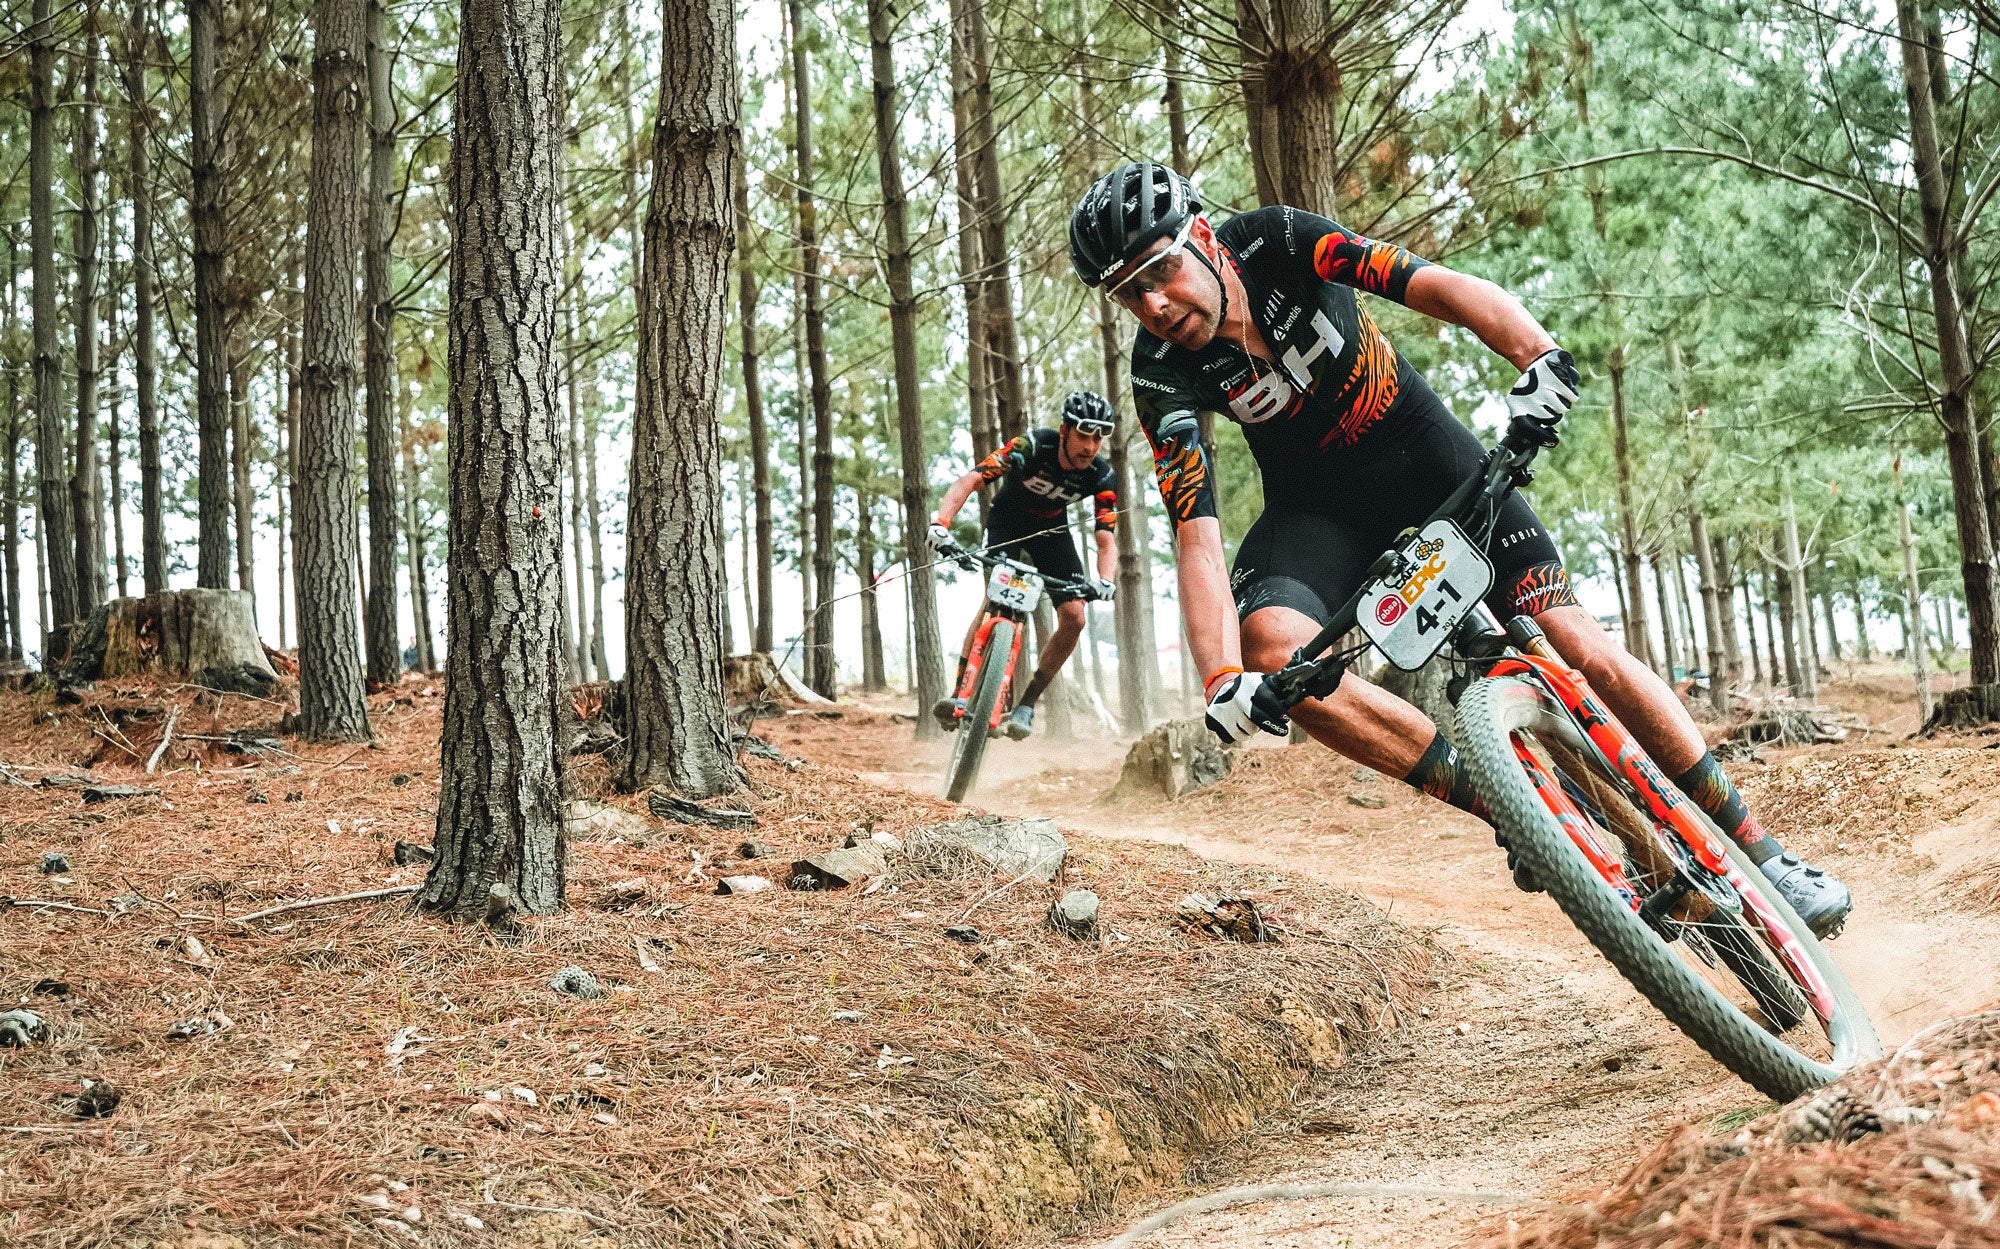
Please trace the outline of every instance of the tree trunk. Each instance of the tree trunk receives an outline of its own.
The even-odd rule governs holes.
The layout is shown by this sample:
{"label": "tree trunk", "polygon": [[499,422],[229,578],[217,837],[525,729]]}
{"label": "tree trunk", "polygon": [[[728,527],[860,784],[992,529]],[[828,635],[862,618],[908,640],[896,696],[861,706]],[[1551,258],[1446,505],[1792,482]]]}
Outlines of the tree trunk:
{"label": "tree trunk", "polygon": [[230,577],[230,500],[229,416],[226,405],[226,352],[223,295],[225,284],[225,211],[214,98],[222,20],[220,0],[189,0],[191,167],[196,387],[198,455],[197,490],[198,543],[196,585],[201,588],[228,588]]}
{"label": "tree trunk", "polygon": [[1744,669],[1736,622],[1737,616],[1735,578],[1728,554],[1728,544],[1724,537],[1718,534],[1713,537],[1711,549],[1715,579],[1723,625],[1722,644],[1729,680],[1741,680]]}
{"label": "tree trunk", "polygon": [[732,168],[740,144],[733,9],[722,0],[666,0],[660,100],[653,147],[656,163],[645,237],[646,280],[641,284],[637,407],[635,412],[627,558],[624,786],[668,785],[691,798],[732,791],[744,783],[732,746],[722,681],[726,649],[721,608],[726,596],[719,416],[716,405],[728,316],[730,251],[735,238]]}
{"label": "tree trunk", "polygon": [[1164,52],[1164,85],[1162,102],[1169,121],[1170,154],[1173,170],[1191,179],[1196,173],[1191,156],[1185,99],[1182,42],[1187,33],[1177,0],[1161,0],[1161,17],[1166,36],[1162,41]]}
{"label": "tree trunk", "polygon": [[[1781,612],[1787,613],[1788,631],[1796,631],[1798,637],[1796,670],[1802,679],[1794,688],[1794,695],[1810,703],[1817,700],[1817,660],[1810,599],[1804,577],[1804,558],[1800,546],[1795,503],[1788,490],[1783,507],[1784,577],[1788,594],[1781,600]],[[1793,668],[1793,652],[1788,646],[1787,657],[1788,669]]]}
{"label": "tree trunk", "polygon": [[1006,239],[1006,223],[1010,218],[1001,171],[997,124],[994,117],[992,78],[983,0],[960,0],[965,42],[969,117],[976,176],[973,181],[983,282],[980,306],[985,316],[984,337],[990,393],[1000,445],[1026,432],[1028,422],[1018,330],[1013,305],[1011,259]]}
{"label": "tree trunk", "polygon": [[365,381],[365,435],[367,468],[369,593],[365,613],[366,681],[373,686],[395,684],[402,670],[398,604],[397,395],[394,294],[390,284],[390,256],[393,243],[395,135],[398,119],[393,96],[385,0],[368,0],[366,19],[366,70],[369,102],[368,197],[363,266],[363,304],[366,310]]}
{"label": "tree trunk", "polygon": [[927,711],[946,691],[942,644],[938,628],[934,582],[928,561],[917,558],[913,539],[927,528],[930,463],[924,447],[911,245],[908,236],[906,197],[901,163],[889,0],[868,0],[876,152],[884,199],[885,265],[888,282],[904,510],[903,529],[913,617],[918,714],[915,727],[919,740],[935,737],[939,730]]}
{"label": "tree trunk", "polygon": [[1749,577],[1747,571],[1739,574],[1741,578],[1740,588],[1743,607],[1743,617],[1747,629],[1748,643],[1752,667],[1753,685],[1761,686],[1766,681],[1756,627],[1756,606],[1750,587]]}
{"label": "tree trunk", "polygon": [[76,293],[72,309],[75,329],[76,407],[75,442],[68,492],[74,527],[78,619],[87,618],[104,600],[104,563],[103,507],[98,456],[98,174],[99,170],[98,67],[101,51],[95,2],[86,11],[81,73],[82,93],[73,129],[73,155],[77,192],[74,234]]}
{"label": "tree trunk", "polygon": [[[119,347],[119,299],[108,299],[106,363],[114,383],[109,397],[105,422],[106,466],[108,493],[105,509],[110,522],[112,541],[112,568],[115,575],[116,598],[128,597],[128,570],[123,507],[123,482],[122,389],[115,384],[118,375]],[[112,290],[122,289],[114,268]],[[115,238],[109,251],[116,256]]]}
{"label": "tree trunk", "polygon": [[593,669],[607,680],[609,675],[604,599],[605,582],[597,446],[599,428],[597,410],[593,408],[586,412],[584,432],[585,486],[585,518],[588,525],[591,555],[592,653]]}
{"label": "tree trunk", "polygon": [[1660,620],[1662,661],[1660,665],[1663,677],[1671,684],[1677,679],[1675,670],[1679,655],[1675,625],[1676,606],[1673,600],[1663,564],[1664,554],[1656,552],[1651,560],[1655,595]]}
{"label": "tree trunk", "polygon": [[[0,533],[4,533],[4,584],[7,606],[7,654],[10,661],[20,663],[25,655],[24,616],[19,564],[20,535],[19,526],[20,499],[19,460],[21,427],[20,370],[12,354],[7,353],[4,364],[8,393],[6,425],[6,459],[4,471],[5,506],[4,519],[0,519]],[[14,234],[7,234],[9,265],[9,282],[3,334],[8,342],[13,342],[18,331],[16,304],[19,258]]]}
{"label": "tree trunk", "polygon": [[1863,664],[1872,663],[1873,649],[1868,630],[1868,618],[1861,584],[1858,580],[1852,587],[1852,595],[1854,606],[1854,618],[1856,629],[1856,644],[1859,660]]}
{"label": "tree trunk", "polygon": [[1894,454],[1892,473],[1895,502],[1899,523],[1899,541],[1902,564],[1905,611],[1903,621],[1905,648],[1913,668],[1915,685],[1921,712],[1920,723],[1929,723],[1934,711],[1934,702],[1929,670],[1928,649],[1925,645],[1920,584],[1908,508],[1905,504],[1900,450]]}
{"label": "tree trunk", "polygon": [[408,412],[406,407],[401,414],[403,428],[401,438],[405,512],[404,521],[406,558],[419,667],[426,672],[437,671],[427,580],[427,537],[420,506],[420,480],[415,457],[415,436],[408,423]]}
{"label": "tree trunk", "polygon": [[[1775,607],[1774,572],[1766,565],[1761,577],[1762,604],[1765,630],[1764,635],[1765,654],[1767,658],[1770,683],[1775,688],[1780,681],[1781,652],[1775,620]],[[1788,671],[1784,674],[1788,688],[1791,684],[1792,673]]]}
{"label": "tree trunk", "polygon": [[357,269],[362,242],[360,145],[365,95],[365,0],[316,0],[314,24],[312,154],[308,200],[303,335],[303,396],[298,432],[294,519],[299,646],[299,727],[307,740],[369,740],[356,596],[360,565],[355,515],[355,390],[358,379]]}
{"label": "tree trunk", "polygon": [[1842,660],[1842,654],[1837,634],[1837,630],[1834,597],[1830,588],[1823,588],[1820,597],[1827,638],[1827,656],[1831,661],[1838,662]]}
{"label": "tree trunk", "polygon": [[[801,278],[813,421],[813,449],[811,461],[813,567],[816,604],[827,605],[834,596],[835,554],[833,546],[833,420],[820,288],[820,251],[814,186],[811,83],[802,0],[788,0],[792,27],[791,61],[797,161],[797,197],[801,259]],[[823,696],[832,697],[836,691],[832,612],[822,607],[810,617],[805,658],[806,684]]]}
{"label": "tree trunk", "polygon": [[250,474],[253,435],[250,414],[250,362],[248,346],[240,340],[247,326],[233,326],[230,336],[230,366],[228,370],[228,396],[231,432],[230,461],[236,588],[252,592],[254,617],[254,506]]}
{"label": "tree trunk", "polygon": [[1629,651],[1643,663],[1656,668],[1651,651],[1638,541],[1630,450],[1629,427],[1624,389],[1626,365],[1624,348],[1621,344],[1611,349],[1608,364],[1612,385],[1612,416],[1624,583],[1627,590],[1626,646]]}
{"label": "tree trunk", "polygon": [[1140,529],[1144,522],[1144,508],[1132,506],[1141,489],[1130,452],[1135,422],[1127,415],[1122,386],[1122,359],[1111,302],[1101,296],[1096,299],[1106,392],[1117,416],[1109,450],[1121,515],[1116,531],[1118,555],[1118,592],[1113,601],[1114,631],[1117,639],[1120,719],[1126,732],[1143,735],[1152,723],[1154,709],[1149,705],[1153,682],[1146,680],[1146,668],[1158,662],[1147,632],[1145,609],[1151,573]]}
{"label": "tree trunk", "polygon": [[[978,218],[978,157],[972,122],[972,78],[970,60],[970,0],[951,0],[952,34],[950,44],[954,132],[953,147],[957,219],[957,260],[966,314],[967,339],[966,360],[969,407],[968,416],[975,462],[985,459],[998,445],[998,426],[993,406],[992,371],[985,331],[987,320],[984,303],[987,285]],[[977,495],[983,520],[991,490],[983,484]]]}
{"label": "tree trunk", "polygon": [[505,885],[512,906],[528,913],[551,914],[563,906],[566,877],[563,807],[567,738],[561,643],[562,579],[559,325],[563,232],[559,194],[565,97],[559,6],[549,0],[462,0],[449,180],[453,243],[449,289],[449,473],[446,688],[435,862],[417,899],[426,908],[470,917],[486,911],[492,886]]}
{"label": "tree trunk", "polygon": [[1267,102],[1266,69],[1269,47],[1265,24],[1254,0],[1235,0],[1235,27],[1240,49],[1239,87],[1245,104],[1247,140],[1256,194],[1260,205],[1269,206],[1284,202],[1280,175],[1276,108]]}
{"label": "tree trunk", "polygon": [[298,575],[299,567],[295,530],[299,495],[299,436],[304,384],[304,358],[303,305],[304,276],[301,268],[292,271],[287,282],[288,295],[295,297],[291,331],[287,334],[285,372],[287,379],[284,414],[286,475],[294,528],[290,531],[292,544],[294,624],[299,597]]}
{"label": "tree trunk", "polygon": [[1897,0],[1897,15],[1910,123],[1911,157],[1922,210],[1941,380],[1940,411],[1949,466],[1970,628],[1971,681],[1976,685],[2000,682],[2000,622],[1996,622],[1992,535],[1985,498],[1985,474],[1979,462],[1972,393],[1976,376],[1958,289],[1960,277],[1954,259],[1954,242],[1961,225],[1953,201],[1952,182],[1941,157],[1935,112],[1930,51],[1936,33],[1920,12],[1918,0]]}
{"label": "tree trunk", "polygon": [[747,160],[737,160],[734,181],[742,368],[748,421],[755,516],[754,574],[756,594],[752,627],[754,652],[769,654],[773,647],[773,529],[769,435],[759,375],[756,324],[759,291],[751,244]]}
{"label": "tree trunk", "polygon": [[873,497],[864,491],[859,493],[857,539],[858,573],[863,589],[861,595],[862,639],[862,682],[865,692],[882,692],[887,690],[884,649],[880,618],[879,597],[876,585],[876,550],[873,526]]}
{"label": "tree trunk", "polygon": [[580,451],[580,401],[578,374],[582,364],[577,336],[574,301],[581,287],[576,262],[575,238],[573,234],[566,241],[570,249],[567,283],[571,297],[565,304],[565,422],[571,567],[575,575],[565,612],[565,646],[573,680],[580,683],[591,680],[589,657],[589,618],[585,596],[586,565],[584,551]]}
{"label": "tree trunk", "polygon": [[145,66],[152,44],[150,0],[134,0],[123,66],[131,125],[128,136],[132,209],[132,270],[135,402],[138,435],[141,508],[141,559],[145,594],[163,592],[167,581],[158,415],[156,399],[156,355],[154,322],[153,217],[153,184],[150,158],[151,116],[145,82]]}
{"label": "tree trunk", "polygon": [[[277,423],[278,445],[274,459],[276,531],[277,644],[280,650],[288,647],[291,593],[288,589],[287,569],[289,536],[287,503],[289,496],[289,465],[291,453],[290,426],[282,417]],[[290,388],[290,375],[287,365],[290,330],[281,331],[278,347],[278,372],[286,381],[286,390]]]}
{"label": "tree trunk", "polygon": [[[1775,580],[1778,615],[1782,636],[1782,650],[1787,686],[1792,697],[1803,700],[1808,699],[1805,657],[1799,644],[1800,636],[1797,627],[1798,602],[1790,577],[1782,570],[1766,570],[1767,581]],[[1767,615],[1771,596],[1767,588]]]}
{"label": "tree trunk", "polygon": [[1685,640],[1684,653],[1687,668],[1691,671],[1702,666],[1700,638],[1695,616],[1695,600],[1690,591],[1686,576],[1685,561],[1677,550],[1669,547],[1672,573],[1671,581],[1680,614],[1682,636]]}
{"label": "tree trunk", "polygon": [[1614,540],[1607,540],[1606,546],[1609,557],[1609,563],[1619,610],[1621,633],[1625,647],[1631,652],[1633,632],[1630,603],[1623,571],[1622,545]]}
{"label": "tree trunk", "polygon": [[1696,555],[1697,572],[1707,643],[1711,710],[1720,718],[1726,718],[1730,710],[1729,684],[1731,677],[1724,639],[1726,635],[1719,581],[1706,519],[1700,512],[1691,509],[1688,513],[1691,545]]}
{"label": "tree trunk", "polygon": [[1257,107],[1251,118],[1263,143],[1253,140],[1253,154],[1261,147],[1276,201],[1328,216],[1337,216],[1336,141],[1339,131],[1340,72],[1331,55],[1331,15],[1326,0],[1271,0],[1237,5],[1247,100],[1255,98]]}
{"label": "tree trunk", "polygon": [[[48,0],[35,0],[33,7],[34,32],[30,40],[30,201],[32,268],[31,290],[37,427],[38,538],[45,550],[53,628],[61,628],[78,619],[79,596],[72,509],[62,483],[66,480],[62,374],[57,321],[53,179],[55,93],[53,75],[55,44]],[[50,668],[60,640],[49,637],[49,624],[45,623],[41,650],[44,669]]]}

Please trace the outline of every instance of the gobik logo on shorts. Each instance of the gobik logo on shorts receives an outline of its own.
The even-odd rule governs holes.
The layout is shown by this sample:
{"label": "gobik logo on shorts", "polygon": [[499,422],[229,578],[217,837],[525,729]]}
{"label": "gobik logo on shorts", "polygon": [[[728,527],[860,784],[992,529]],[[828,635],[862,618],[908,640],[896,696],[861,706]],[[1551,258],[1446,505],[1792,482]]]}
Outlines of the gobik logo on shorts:
{"label": "gobik logo on shorts", "polygon": [[1400,596],[1390,594],[1377,602],[1375,610],[1375,615],[1379,623],[1385,626],[1394,625],[1406,611],[1406,605]]}

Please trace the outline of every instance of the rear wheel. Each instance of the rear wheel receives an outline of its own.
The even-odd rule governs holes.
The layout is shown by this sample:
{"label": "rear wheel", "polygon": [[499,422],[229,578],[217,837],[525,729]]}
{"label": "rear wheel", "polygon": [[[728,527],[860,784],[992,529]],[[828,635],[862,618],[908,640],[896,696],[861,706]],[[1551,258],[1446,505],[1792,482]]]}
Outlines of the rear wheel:
{"label": "rear wheel", "polygon": [[[1660,827],[1624,772],[1612,768],[1543,685],[1527,677],[1507,676],[1477,681],[1460,702],[1457,719],[1471,777],[1503,838],[1567,915],[1617,969],[1678,1027],[1743,1080],[1777,1101],[1787,1101],[1881,1051],[1872,1026],[1844,976],[1804,924],[1735,845],[1716,831],[1735,868],[1724,882],[1679,849],[1677,837]],[[1645,914],[1613,882],[1620,874]],[[1574,811],[1573,829],[1567,831],[1557,811]]]}
{"label": "rear wheel", "polygon": [[995,620],[988,633],[975,692],[960,723],[944,796],[947,801],[959,802],[975,783],[990,734],[990,722],[1006,678],[1005,666],[1012,649],[1017,625],[1010,620]]}

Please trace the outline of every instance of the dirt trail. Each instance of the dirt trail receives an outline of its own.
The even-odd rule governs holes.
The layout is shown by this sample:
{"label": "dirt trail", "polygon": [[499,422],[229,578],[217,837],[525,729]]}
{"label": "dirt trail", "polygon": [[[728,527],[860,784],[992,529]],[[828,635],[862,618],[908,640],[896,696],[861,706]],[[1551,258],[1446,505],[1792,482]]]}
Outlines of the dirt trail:
{"label": "dirt trail", "polygon": [[[1745,1117],[1769,1105],[1665,1023],[1593,950],[1546,897],[1517,891],[1485,825],[1310,746],[1258,749],[1240,763],[1270,772],[1275,804],[1201,793],[1175,804],[1096,802],[1115,779],[1122,744],[1033,742],[992,750],[974,803],[1000,812],[1044,814],[1098,834],[1182,843],[1206,857],[1309,874],[1358,891],[1413,926],[1432,929],[1455,961],[1422,1016],[1356,1057],[1297,1110],[1197,1177],[1198,1192],[1245,1183],[1365,1182],[1521,1193],[1523,1204],[1561,1198],[1619,1173],[1670,1126],[1688,1120]],[[1987,787],[1964,776],[1951,794],[1976,784],[1967,803],[1938,802],[1933,820],[1904,809],[1918,836],[1866,841],[1848,823],[1776,830],[1850,881],[1858,898],[1857,917],[1835,947],[1890,1046],[1927,1022],[1995,999],[2000,923],[1924,900],[1953,894],[1948,879],[1991,837],[2000,803],[1975,796]],[[1461,1245],[1475,1226],[1495,1223],[1508,1209],[1449,1201],[1342,1198],[1262,1204],[1188,1218],[1141,1241],[1146,1248]],[[874,754],[874,780],[931,791],[943,769],[943,747],[915,748],[902,736],[889,752],[854,744],[856,756]],[[1875,752],[1931,776],[1956,770],[1921,751]],[[1744,767],[1752,792],[1765,774],[1783,792],[1786,768]],[[2000,761],[1979,751],[1969,754],[1989,777]]]}

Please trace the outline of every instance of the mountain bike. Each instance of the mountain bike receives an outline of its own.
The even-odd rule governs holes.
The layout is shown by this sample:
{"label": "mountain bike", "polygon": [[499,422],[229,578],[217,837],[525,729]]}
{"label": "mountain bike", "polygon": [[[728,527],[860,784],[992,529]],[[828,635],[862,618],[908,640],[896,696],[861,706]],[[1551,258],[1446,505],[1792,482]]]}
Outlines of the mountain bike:
{"label": "mountain bike", "polygon": [[1022,634],[1044,591],[1051,587],[1089,599],[1095,597],[1087,583],[1066,580],[1051,582],[1029,564],[987,552],[960,550],[947,555],[969,571],[978,565],[989,569],[984,619],[973,639],[955,697],[964,701],[943,796],[947,801],[959,802],[975,783],[989,737],[997,733],[1008,710],[1008,697],[1022,645]]}
{"label": "mountain bike", "polygon": [[[1489,551],[1502,500],[1530,480],[1538,448],[1503,440],[1476,471],[1419,527],[1406,532],[1370,566],[1361,588],[1270,682],[1287,707],[1332,693],[1350,662],[1371,647],[1400,669],[1412,672],[1448,647],[1462,674],[1454,680],[1458,743],[1499,840],[1608,960],[1667,1018],[1728,1069],[1769,1097],[1784,1102],[1881,1053],[1873,1026],[1846,979],[1819,940],[1734,843],[1665,776],[1527,615],[1502,621],[1482,602],[1495,581]],[[1358,626],[1367,641],[1335,649]]]}

